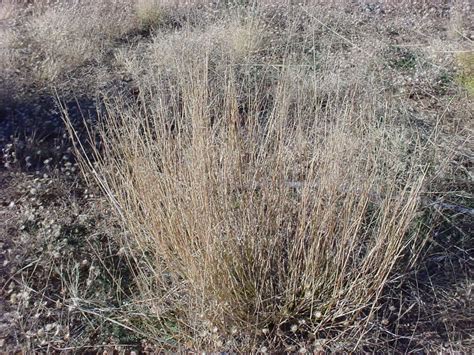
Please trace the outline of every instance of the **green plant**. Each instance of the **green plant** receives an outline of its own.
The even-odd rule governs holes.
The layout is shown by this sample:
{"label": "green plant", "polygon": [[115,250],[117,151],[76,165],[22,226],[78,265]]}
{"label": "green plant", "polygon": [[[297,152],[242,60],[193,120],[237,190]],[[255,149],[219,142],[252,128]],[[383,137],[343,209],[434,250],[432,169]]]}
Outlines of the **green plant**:
{"label": "green plant", "polygon": [[399,70],[403,70],[407,71],[415,69],[416,63],[417,63],[416,54],[412,51],[408,49],[402,48],[397,47],[390,51],[389,58],[389,65],[393,68]]}
{"label": "green plant", "polygon": [[467,53],[461,53],[457,55],[457,60],[459,68],[457,80],[468,92],[470,95],[474,95],[474,54],[469,52]]}

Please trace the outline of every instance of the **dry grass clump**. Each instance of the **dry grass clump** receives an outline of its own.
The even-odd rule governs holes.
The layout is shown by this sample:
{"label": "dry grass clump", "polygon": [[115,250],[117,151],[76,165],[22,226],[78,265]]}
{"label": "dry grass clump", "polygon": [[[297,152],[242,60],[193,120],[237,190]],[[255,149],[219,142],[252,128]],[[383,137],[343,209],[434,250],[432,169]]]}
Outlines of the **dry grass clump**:
{"label": "dry grass clump", "polygon": [[142,27],[146,29],[148,28],[153,29],[160,25],[160,24],[163,19],[163,10],[162,6],[159,1],[147,0],[137,0],[135,3],[135,11]]}
{"label": "dry grass clump", "polygon": [[[272,115],[264,125],[253,114],[248,116],[244,127],[236,127],[235,120],[237,113],[228,106],[215,126],[210,125],[202,111],[210,98],[200,96],[208,89],[198,85],[186,98],[183,118],[190,124],[170,133],[170,118],[179,128],[182,120],[154,111],[152,118],[135,111],[109,111],[108,127],[115,127],[103,135],[106,155],[98,169],[101,181],[135,239],[129,241],[133,256],[147,263],[141,276],[143,297],[157,297],[149,306],[159,319],[174,322],[174,338],[191,337],[198,348],[218,345],[209,331],[215,327],[224,339],[236,328],[240,337],[264,329],[271,329],[274,337],[278,330],[304,320],[310,332],[329,335],[328,329],[361,335],[383,288],[404,255],[416,259],[417,249],[413,250],[419,231],[412,229],[424,177],[423,168],[416,159],[406,161],[401,151],[406,138],[394,129],[384,125],[367,132],[364,127],[351,127],[352,119],[345,110],[334,109],[337,122],[327,123],[328,131],[317,136],[319,121],[329,119],[322,111],[308,130],[297,117],[295,123],[277,103]],[[191,77],[194,87],[201,78]]]}
{"label": "dry grass clump", "polygon": [[99,62],[106,52],[111,41],[129,32],[132,26],[130,17],[123,5],[105,1],[100,3],[92,2],[88,4],[80,3],[74,4],[60,3],[56,6],[48,7],[46,11],[39,16],[32,18],[26,28],[27,33],[33,35],[30,42],[30,46],[36,46],[37,50],[32,51],[37,55],[31,59],[33,67],[39,74],[40,78],[49,81],[56,79],[60,75],[66,73],[88,62],[93,61]]}
{"label": "dry grass clump", "polygon": [[23,9],[17,9],[26,16],[21,17],[21,26],[13,28],[9,31],[10,37],[7,47],[14,57],[16,66],[31,73],[32,79],[41,83],[56,83],[65,76],[70,76],[71,72],[87,64],[92,64],[102,62],[110,49],[113,41],[125,35],[137,27],[131,9],[131,4],[120,2],[106,1],[92,2],[56,2],[46,5],[36,3]]}
{"label": "dry grass clump", "polygon": [[[136,104],[113,98],[108,102],[100,134],[101,145],[96,152],[94,166],[82,161],[105,191],[132,236],[126,241],[131,257],[142,265],[136,275],[142,290],[136,301],[152,315],[149,330],[158,339],[169,337],[178,343],[201,349],[255,350],[264,345],[275,349],[292,342],[314,348],[311,336],[330,348],[343,341],[347,348],[356,347],[373,318],[386,284],[398,277],[395,272],[415,263],[423,238],[416,223],[420,198],[432,159],[416,131],[406,129],[398,121],[396,101],[362,84],[361,79],[378,79],[364,67],[345,82],[340,78],[348,72],[337,61],[318,70],[315,61],[312,66],[301,64],[300,58],[280,47],[269,49],[264,41],[260,43],[270,59],[281,58],[281,63],[248,62],[248,56],[233,56],[237,47],[240,52],[239,26],[235,31],[237,38],[217,35],[222,27],[191,31],[186,35],[156,36],[154,42],[134,55],[120,56],[122,63],[133,73],[139,92]],[[334,84],[328,91],[328,80]]]}

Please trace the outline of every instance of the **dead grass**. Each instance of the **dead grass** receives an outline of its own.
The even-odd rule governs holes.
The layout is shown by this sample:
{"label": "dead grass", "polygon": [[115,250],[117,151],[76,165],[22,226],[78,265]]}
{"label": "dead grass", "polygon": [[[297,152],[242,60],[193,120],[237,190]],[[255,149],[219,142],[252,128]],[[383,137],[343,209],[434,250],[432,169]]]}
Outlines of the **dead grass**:
{"label": "dead grass", "polygon": [[[454,350],[469,349],[469,335],[460,328],[469,328],[470,308],[460,308],[470,283],[467,265],[455,269],[464,276],[451,284],[432,276],[440,253],[450,255],[439,237],[449,235],[459,250],[450,260],[470,260],[469,222],[450,212],[444,199],[469,209],[469,141],[473,132],[468,120],[471,102],[465,88],[457,86],[456,55],[469,47],[464,4],[458,3],[450,12],[439,3],[394,5],[389,1],[355,6],[336,1],[294,4],[290,1],[236,3],[122,2],[55,3],[30,12],[5,38],[10,73],[22,62],[39,87],[56,87],[59,102],[73,80],[89,86],[91,95],[102,88],[98,125],[87,124],[88,143],[67,106],[60,107],[85,177],[100,187],[126,233],[119,235],[120,257],[126,256],[135,291],[125,293],[113,264],[103,267],[112,278],[112,287],[128,304],[111,308],[87,292],[98,275],[82,275],[79,265],[63,264],[67,298],[89,320],[98,318],[156,343],[163,349],[254,352],[281,351]],[[459,33],[454,40],[439,28],[440,20],[451,13],[451,33]],[[434,320],[429,311],[446,314],[434,331],[428,324]],[[462,198],[453,199],[458,189],[466,191]],[[455,294],[462,294],[462,301],[455,301]]]}
{"label": "dead grass", "polygon": [[61,81],[67,81],[72,71],[77,70],[87,64],[93,65],[103,61],[114,40],[123,36],[137,27],[130,9],[131,5],[111,1],[95,2],[66,2],[47,4],[35,3],[18,11],[27,15],[32,11],[32,15],[24,17],[24,27],[14,28],[9,31],[10,36],[9,45],[15,64],[31,74],[31,79],[43,85],[56,84]]}
{"label": "dead grass", "polygon": [[[341,334],[351,331],[351,338],[363,333],[387,281],[396,276],[392,274],[404,254],[410,253],[409,263],[417,257],[418,230],[412,229],[427,168],[418,156],[423,148],[415,143],[412,159],[407,159],[403,151],[408,138],[386,123],[379,126],[372,115],[354,123],[355,105],[348,96],[341,109],[330,103],[331,116],[316,110],[313,123],[304,122],[308,117],[289,116],[288,78],[280,78],[274,89],[278,99],[264,124],[253,111],[242,117],[243,126],[236,126],[236,97],[227,95],[223,99],[229,106],[216,114],[221,121],[211,126],[206,107],[217,98],[207,96],[207,80],[192,72],[179,89],[183,96],[182,115],[170,116],[164,111],[145,114],[124,109],[109,110],[102,138],[105,156],[98,168],[99,180],[135,238],[129,243],[134,257],[145,261],[152,278],[141,273],[142,297],[158,299],[149,305],[158,318],[175,322],[176,336],[193,338],[198,347],[218,349],[218,341],[236,329],[240,337],[249,332],[247,341],[251,342],[251,334],[269,328],[273,337],[282,325],[291,326],[304,322],[306,330],[318,334],[327,332],[327,328],[340,329]],[[224,82],[222,92],[236,83]],[[303,110],[302,102],[296,102],[295,110]],[[166,129],[175,121],[176,131]],[[153,100],[164,101],[168,95]],[[179,92],[169,92],[171,98]]]}

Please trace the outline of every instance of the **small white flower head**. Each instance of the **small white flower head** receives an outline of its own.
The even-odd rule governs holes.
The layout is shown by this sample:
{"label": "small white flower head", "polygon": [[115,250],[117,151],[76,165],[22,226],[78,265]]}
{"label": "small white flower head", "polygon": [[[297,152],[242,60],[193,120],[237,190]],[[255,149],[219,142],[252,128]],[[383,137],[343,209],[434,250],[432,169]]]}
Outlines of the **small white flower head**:
{"label": "small white flower head", "polygon": [[294,333],[298,330],[298,326],[295,324],[291,326],[290,330]]}
{"label": "small white flower head", "polygon": [[260,350],[260,352],[265,354],[265,353],[269,352],[268,351],[267,347],[263,346]]}
{"label": "small white flower head", "polygon": [[313,345],[317,351],[322,351],[324,348],[325,343],[326,345],[326,339],[322,338],[316,338],[313,344]]}
{"label": "small white flower head", "polygon": [[266,335],[269,333],[269,329],[267,328],[263,328],[262,331],[263,334]]}

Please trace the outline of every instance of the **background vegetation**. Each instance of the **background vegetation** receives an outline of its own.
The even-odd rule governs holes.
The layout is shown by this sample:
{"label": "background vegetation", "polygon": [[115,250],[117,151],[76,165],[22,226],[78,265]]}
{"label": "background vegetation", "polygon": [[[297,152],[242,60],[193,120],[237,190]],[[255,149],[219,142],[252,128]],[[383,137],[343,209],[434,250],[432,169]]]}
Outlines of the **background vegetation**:
{"label": "background vegetation", "polygon": [[181,350],[253,352],[294,351],[472,351],[473,315],[472,303],[472,121],[473,13],[467,1],[210,1],[12,1],[0,1],[0,142],[3,154],[0,172],[2,231],[1,345],[4,350],[44,351],[105,350],[136,351]]}

